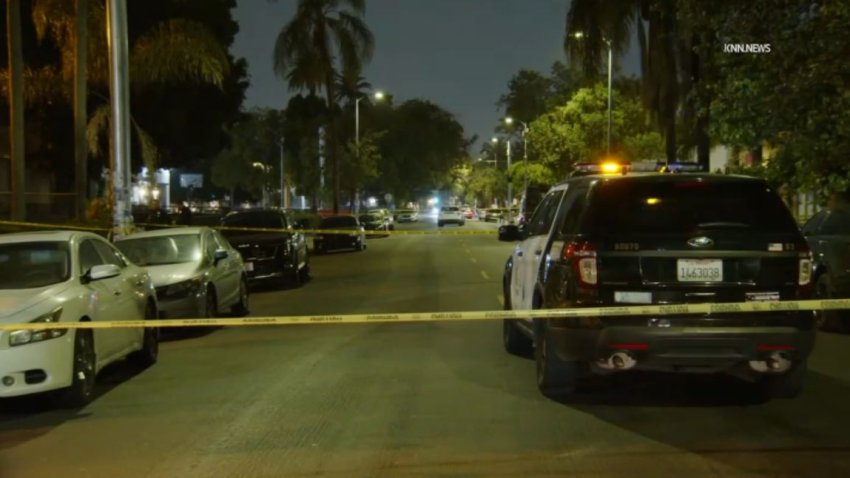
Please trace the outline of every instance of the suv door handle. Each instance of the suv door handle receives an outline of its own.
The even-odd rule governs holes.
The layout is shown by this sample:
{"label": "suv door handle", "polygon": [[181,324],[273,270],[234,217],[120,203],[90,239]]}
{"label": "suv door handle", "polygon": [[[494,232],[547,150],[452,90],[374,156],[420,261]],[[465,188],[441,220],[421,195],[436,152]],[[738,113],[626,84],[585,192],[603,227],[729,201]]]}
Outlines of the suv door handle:
{"label": "suv door handle", "polygon": [[540,256],[542,254],[542,250],[539,250],[535,251],[535,256]]}
{"label": "suv door handle", "polygon": [[115,296],[120,296],[122,292],[120,290],[117,290],[113,291],[113,293]]}
{"label": "suv door handle", "polygon": [[516,252],[518,257],[522,257],[523,256],[523,252],[524,251],[520,250]]}

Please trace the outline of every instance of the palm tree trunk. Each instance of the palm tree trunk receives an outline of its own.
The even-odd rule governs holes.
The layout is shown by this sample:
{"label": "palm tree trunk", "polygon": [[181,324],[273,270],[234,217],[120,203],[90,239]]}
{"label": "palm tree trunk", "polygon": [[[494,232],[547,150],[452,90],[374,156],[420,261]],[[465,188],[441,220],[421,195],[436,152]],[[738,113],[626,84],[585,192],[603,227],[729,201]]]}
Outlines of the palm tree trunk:
{"label": "palm tree trunk", "polygon": [[73,115],[74,119],[75,171],[75,185],[76,197],[75,206],[77,218],[80,219],[84,217],[87,203],[87,163],[88,157],[86,131],[87,125],[87,57],[88,35],[87,28],[88,0],[76,0],[75,45]]}
{"label": "palm tree trunk", "polygon": [[24,115],[25,107],[23,91],[23,72],[24,64],[22,48],[20,0],[7,0],[7,32],[9,80],[10,118],[9,134],[11,171],[11,188],[12,192],[10,213],[13,220],[24,220],[26,216],[25,191],[25,132]]}

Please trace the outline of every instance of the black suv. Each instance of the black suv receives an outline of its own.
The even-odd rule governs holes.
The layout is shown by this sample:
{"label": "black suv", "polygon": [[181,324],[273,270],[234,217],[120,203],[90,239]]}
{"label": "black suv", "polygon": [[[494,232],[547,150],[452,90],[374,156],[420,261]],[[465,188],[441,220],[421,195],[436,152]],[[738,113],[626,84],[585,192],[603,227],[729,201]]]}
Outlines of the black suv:
{"label": "black suv", "polygon": [[[633,305],[792,300],[811,299],[812,254],[782,200],[759,178],[705,174],[637,174],[612,176],[597,175],[573,178],[549,191],[526,225],[500,227],[499,240],[520,241],[506,265],[503,284],[505,308],[518,310]],[[728,372],[758,383],[766,398],[795,396],[800,390],[815,337],[815,314],[810,311],[776,311],[772,312],[689,315],[654,315],[516,320],[504,321],[504,345],[510,353],[525,354],[534,350],[539,388],[547,395],[572,394],[580,377],[634,369],[680,372]]]}
{"label": "black suv", "polygon": [[[249,282],[272,279],[284,279],[297,286],[308,278],[310,267],[306,241],[302,233],[294,228],[294,220],[287,211],[270,209],[232,212],[221,218],[222,233],[241,254],[244,262]],[[268,230],[241,230],[241,228],[255,228]]]}

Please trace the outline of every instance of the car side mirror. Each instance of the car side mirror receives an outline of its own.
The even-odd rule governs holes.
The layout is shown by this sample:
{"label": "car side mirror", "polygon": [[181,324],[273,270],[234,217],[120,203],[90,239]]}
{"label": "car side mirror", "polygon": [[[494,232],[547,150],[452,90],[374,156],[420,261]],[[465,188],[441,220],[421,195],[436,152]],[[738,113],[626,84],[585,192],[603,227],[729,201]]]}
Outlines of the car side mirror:
{"label": "car side mirror", "polygon": [[508,225],[504,225],[499,227],[498,234],[498,241],[509,242],[520,240],[522,237],[522,232],[524,228],[522,228],[519,226],[510,224]]}
{"label": "car side mirror", "polygon": [[220,249],[215,251],[214,256],[214,265],[217,265],[219,261],[220,261],[227,258],[228,256],[228,251],[223,249]]}
{"label": "car side mirror", "polygon": [[114,264],[103,264],[99,265],[96,265],[90,268],[88,272],[84,276],[84,283],[101,280],[118,276],[121,272],[120,267]]}

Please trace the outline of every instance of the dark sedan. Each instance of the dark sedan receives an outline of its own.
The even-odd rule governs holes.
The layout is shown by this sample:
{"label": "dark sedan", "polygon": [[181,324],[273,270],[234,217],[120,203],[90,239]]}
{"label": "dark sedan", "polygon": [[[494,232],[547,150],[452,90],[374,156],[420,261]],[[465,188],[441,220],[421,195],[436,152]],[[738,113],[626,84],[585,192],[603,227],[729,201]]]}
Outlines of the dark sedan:
{"label": "dark sedan", "polygon": [[289,213],[279,210],[255,210],[249,211],[232,212],[221,219],[222,233],[240,253],[245,264],[248,280],[252,282],[270,279],[284,279],[295,285],[299,285],[309,277],[309,259],[306,241],[302,233],[294,229],[294,222]]}
{"label": "dark sedan", "polygon": [[[819,298],[850,298],[850,205],[834,208],[826,208],[815,215],[803,226],[802,231],[808,242],[814,258],[814,272],[816,293]],[[833,330],[850,331],[850,313],[845,310],[821,311],[820,321],[823,328]]]}
{"label": "dark sedan", "polygon": [[325,231],[340,231],[338,232],[320,232],[314,238],[314,249],[315,253],[320,254],[333,250],[342,249],[352,249],[360,252],[366,248],[365,241],[364,227],[361,225],[356,217],[347,215],[341,215],[328,217],[322,220],[318,229]]}

